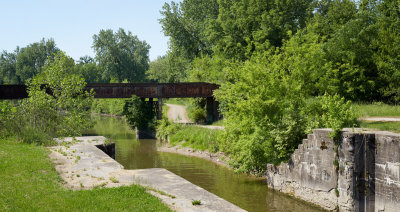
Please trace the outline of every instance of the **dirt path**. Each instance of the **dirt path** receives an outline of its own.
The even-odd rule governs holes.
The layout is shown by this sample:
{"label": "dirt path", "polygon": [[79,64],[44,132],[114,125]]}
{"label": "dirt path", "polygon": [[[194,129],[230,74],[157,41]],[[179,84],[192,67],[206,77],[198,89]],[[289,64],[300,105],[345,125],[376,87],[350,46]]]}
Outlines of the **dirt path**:
{"label": "dirt path", "polygon": [[176,123],[192,123],[188,117],[186,111],[186,107],[181,105],[171,104],[164,104],[168,107],[169,107],[167,114],[168,118],[170,121],[174,121]]}
{"label": "dirt path", "polygon": [[[168,118],[170,121],[174,121],[176,123],[193,124],[193,122],[188,118],[185,106],[173,104],[164,104],[168,107],[169,107],[167,114]],[[197,126],[211,129],[224,130],[224,127],[222,126],[202,125],[196,125],[198,124],[194,125]]]}

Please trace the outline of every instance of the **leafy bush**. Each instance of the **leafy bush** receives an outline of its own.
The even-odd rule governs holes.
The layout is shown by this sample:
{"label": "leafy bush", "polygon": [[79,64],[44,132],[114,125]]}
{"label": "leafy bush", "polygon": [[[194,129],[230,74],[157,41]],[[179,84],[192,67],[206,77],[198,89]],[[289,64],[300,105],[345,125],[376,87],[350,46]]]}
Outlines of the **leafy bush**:
{"label": "leafy bush", "polygon": [[353,127],[358,125],[357,118],[356,114],[352,108],[351,101],[347,101],[342,97],[338,95],[331,96],[326,94],[325,95],[318,97],[313,101],[307,105],[306,111],[307,115],[306,117],[308,122],[307,125],[306,133],[311,133],[312,129],[319,128],[323,127],[332,128],[334,132],[333,131],[332,137],[337,138],[340,134],[343,127]]}
{"label": "leafy bush", "polygon": [[350,103],[337,96],[325,96],[317,98],[313,104],[306,103],[308,96],[306,91],[302,89],[305,84],[304,78],[298,78],[294,70],[288,71],[272,58],[271,61],[260,60],[260,58],[255,58],[251,61],[247,61],[240,67],[232,69],[229,74],[233,83],[225,83],[215,94],[222,107],[222,111],[225,116],[225,142],[232,145],[225,145],[224,152],[231,152],[232,164],[239,172],[264,173],[266,163],[273,163],[277,164],[288,159],[290,155],[310,130],[315,127],[333,127],[336,133],[344,126],[352,127],[355,123],[355,115],[351,110]]}
{"label": "leafy bush", "polygon": [[0,137],[6,137],[11,135],[12,133],[12,129],[13,115],[14,115],[17,108],[12,105],[12,103],[6,100],[2,100],[4,101],[0,101]]}
{"label": "leafy bush", "polygon": [[189,101],[188,105],[187,103],[187,112],[189,119],[196,123],[205,123],[206,121],[206,109],[205,111],[206,103],[206,98],[191,98]]}
{"label": "leafy bush", "polygon": [[167,141],[172,145],[176,145],[185,140],[184,146],[189,146],[192,148],[202,150],[208,150],[212,152],[216,152],[223,149],[223,139],[222,141],[224,131],[220,130],[212,129],[205,128],[197,126],[185,125],[169,122],[166,117],[162,120],[160,120],[157,129],[157,138],[162,140]]}
{"label": "leafy bush", "polygon": [[155,114],[152,109],[152,105],[147,102],[143,101],[138,97],[136,96],[132,96],[132,98],[128,100],[126,100],[124,107],[123,114],[126,118],[128,122],[132,127],[136,127],[140,129],[145,129],[153,126],[153,122],[155,122]]}
{"label": "leafy bush", "polygon": [[[58,52],[50,61],[49,59],[44,67],[43,72],[35,76],[28,84],[28,93],[29,97],[19,102],[17,107],[11,111],[5,107],[9,122],[8,126],[17,139],[27,143],[47,144],[54,137],[75,136],[80,135],[82,131],[92,126],[91,125],[89,109],[92,102],[93,93],[84,92],[83,89],[86,84],[83,78],[71,72],[74,65],[73,59],[67,56],[62,52]],[[51,90],[51,95],[46,92]]]}
{"label": "leafy bush", "polygon": [[125,100],[123,99],[95,99],[93,102],[92,107],[92,111],[98,113],[106,114],[119,115],[123,115],[124,106],[125,104]]}
{"label": "leafy bush", "polygon": [[192,120],[196,123],[204,123],[206,120],[206,110],[203,108],[195,108],[191,110],[191,116]]}
{"label": "leafy bush", "polygon": [[169,140],[169,136],[174,134],[181,129],[182,129],[183,125],[177,124],[174,123],[169,121],[167,117],[163,117],[162,119],[158,121],[156,137],[161,140],[163,141],[167,141]]}

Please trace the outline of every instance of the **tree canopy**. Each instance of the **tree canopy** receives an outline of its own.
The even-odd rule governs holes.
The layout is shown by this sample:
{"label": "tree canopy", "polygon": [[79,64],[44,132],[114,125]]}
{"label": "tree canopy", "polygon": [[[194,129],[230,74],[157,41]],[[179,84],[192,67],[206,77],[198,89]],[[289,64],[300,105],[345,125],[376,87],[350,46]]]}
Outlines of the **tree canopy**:
{"label": "tree canopy", "polygon": [[148,57],[150,46],[144,41],[140,41],[137,36],[133,36],[131,32],[126,33],[121,27],[115,34],[112,29],[106,30],[101,30],[98,35],[93,35],[93,48],[96,54],[95,58],[98,62],[99,67],[102,69],[102,80],[106,81],[121,82],[125,80],[129,82],[143,82],[145,78],[145,72],[149,66],[149,55]]}
{"label": "tree canopy", "polygon": [[36,42],[22,48],[17,47],[13,53],[8,53],[5,51],[2,52],[0,56],[0,75],[2,79],[0,79],[0,83],[15,84],[24,84],[28,80],[32,79],[36,75],[42,72],[42,69],[45,64],[47,59],[52,57],[59,50],[56,45],[53,39],[46,40],[43,38],[40,42]]}

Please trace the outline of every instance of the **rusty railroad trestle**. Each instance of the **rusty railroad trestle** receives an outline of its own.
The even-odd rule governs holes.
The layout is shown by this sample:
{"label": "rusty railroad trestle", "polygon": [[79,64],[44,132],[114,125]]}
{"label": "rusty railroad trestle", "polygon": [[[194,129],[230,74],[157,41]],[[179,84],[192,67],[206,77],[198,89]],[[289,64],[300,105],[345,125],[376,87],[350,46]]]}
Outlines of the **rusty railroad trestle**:
{"label": "rusty railroad trestle", "polygon": [[[161,119],[162,107],[162,98],[191,98],[200,97],[207,98],[207,121],[213,121],[218,120],[220,116],[218,112],[218,102],[216,102],[213,96],[213,91],[218,89],[218,85],[209,83],[198,82],[194,83],[107,83],[109,84],[101,83],[88,83],[84,89],[88,91],[92,89],[95,93],[94,98],[130,98],[133,94],[145,100],[147,99],[155,105],[155,109],[157,112],[158,119]],[[28,97],[27,89],[27,85],[0,85],[0,99],[20,99]],[[153,102],[154,97],[158,99],[158,102]]]}

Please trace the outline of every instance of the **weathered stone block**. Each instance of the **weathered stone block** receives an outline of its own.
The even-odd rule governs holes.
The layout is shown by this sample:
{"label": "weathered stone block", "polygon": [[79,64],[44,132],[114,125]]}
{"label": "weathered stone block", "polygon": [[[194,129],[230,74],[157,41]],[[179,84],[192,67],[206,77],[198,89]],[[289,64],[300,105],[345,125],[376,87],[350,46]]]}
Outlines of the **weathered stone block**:
{"label": "weathered stone block", "polygon": [[277,167],[267,164],[267,182],[270,187],[280,191],[292,194],[297,197],[321,206],[330,210],[338,209],[342,211],[399,211],[400,205],[400,134],[385,132],[362,131],[358,129],[344,129],[337,145],[329,135],[332,131],[328,129],[316,129],[309,135],[292,155],[289,163],[283,163]]}

